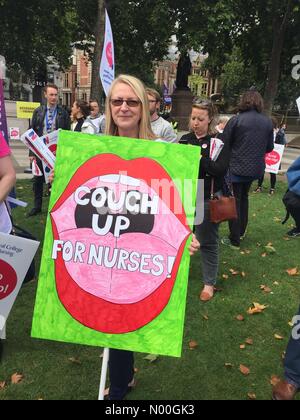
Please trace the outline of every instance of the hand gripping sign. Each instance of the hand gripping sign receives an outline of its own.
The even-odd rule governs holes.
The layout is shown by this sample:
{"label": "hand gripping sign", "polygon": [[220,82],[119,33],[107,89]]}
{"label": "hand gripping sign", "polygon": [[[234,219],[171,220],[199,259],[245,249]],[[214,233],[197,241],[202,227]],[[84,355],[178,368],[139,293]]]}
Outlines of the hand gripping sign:
{"label": "hand gripping sign", "polygon": [[[173,180],[191,179],[195,187],[191,198],[195,203],[197,178],[199,167],[199,149],[150,141],[85,135],[80,133],[60,132],[55,177],[51,196],[50,213],[48,220],[32,333],[34,337],[160,354],[180,356],[181,350],[189,261],[187,246],[191,233],[183,203],[183,198]],[[163,185],[169,185],[168,198],[164,192]],[[187,215],[192,216],[195,208]]]}
{"label": "hand gripping sign", "polygon": [[10,235],[0,233],[0,337],[1,337],[7,318],[16,298],[26,274],[37,250],[39,245],[39,242],[34,241]]}

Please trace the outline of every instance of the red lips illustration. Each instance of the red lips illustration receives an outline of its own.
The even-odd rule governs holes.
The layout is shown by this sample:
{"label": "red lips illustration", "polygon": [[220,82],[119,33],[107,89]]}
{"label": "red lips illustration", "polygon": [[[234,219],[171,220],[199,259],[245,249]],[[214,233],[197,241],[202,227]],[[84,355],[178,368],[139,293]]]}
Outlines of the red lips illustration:
{"label": "red lips illustration", "polygon": [[[134,331],[148,324],[160,314],[169,302],[175,283],[186,242],[191,233],[179,194],[166,170],[155,161],[147,158],[125,160],[113,154],[102,154],[91,159],[79,168],[50,213],[54,239],[70,249],[77,244],[81,252],[68,254],[68,250],[63,254],[62,250],[57,251],[55,257],[55,266],[56,286],[59,299],[69,314],[80,323],[91,329],[105,333],[120,334]],[[106,214],[91,204],[93,195],[99,188],[113,195],[116,201],[127,195],[148,197],[150,202],[156,198],[159,211],[155,214],[130,211],[126,216],[129,222],[125,227],[124,223],[116,236],[118,217],[122,212],[116,209]],[[172,186],[170,204],[164,196],[160,181],[167,182]],[[93,226],[96,219],[101,230],[107,223],[108,227],[105,235],[98,234]],[[86,205],[79,205],[76,196],[80,189],[80,199]],[[159,182],[153,183],[153,178]]]}

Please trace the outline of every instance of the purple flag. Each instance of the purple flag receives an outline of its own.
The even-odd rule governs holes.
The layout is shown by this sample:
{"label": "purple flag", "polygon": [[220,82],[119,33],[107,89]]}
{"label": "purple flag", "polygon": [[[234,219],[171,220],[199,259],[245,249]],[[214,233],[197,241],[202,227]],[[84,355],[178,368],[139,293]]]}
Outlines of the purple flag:
{"label": "purple flag", "polygon": [[4,97],[3,85],[3,81],[4,80],[0,79],[0,131],[8,143],[8,130],[7,123],[5,106]]}

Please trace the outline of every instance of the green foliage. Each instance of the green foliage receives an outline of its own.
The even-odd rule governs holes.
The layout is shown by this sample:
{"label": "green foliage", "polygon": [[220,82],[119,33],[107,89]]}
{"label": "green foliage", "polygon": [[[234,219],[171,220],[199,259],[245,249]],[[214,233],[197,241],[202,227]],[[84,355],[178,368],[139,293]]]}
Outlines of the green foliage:
{"label": "green foliage", "polygon": [[253,69],[251,66],[247,66],[243,59],[241,52],[238,48],[235,48],[230,56],[226,56],[226,63],[223,67],[221,77],[222,91],[225,101],[229,105],[235,105],[241,93],[247,89],[252,85],[255,84],[255,80],[253,80]]}
{"label": "green foliage", "polygon": [[2,29],[0,33],[0,54],[5,56],[8,66],[22,69],[23,72],[30,75],[45,64],[49,57],[54,57],[61,66],[67,66],[69,62],[69,58],[71,54],[71,36],[74,25],[72,20],[74,15],[70,0],[54,0],[50,2],[46,0],[34,0],[27,2],[20,0],[2,0],[0,4],[0,12]]}

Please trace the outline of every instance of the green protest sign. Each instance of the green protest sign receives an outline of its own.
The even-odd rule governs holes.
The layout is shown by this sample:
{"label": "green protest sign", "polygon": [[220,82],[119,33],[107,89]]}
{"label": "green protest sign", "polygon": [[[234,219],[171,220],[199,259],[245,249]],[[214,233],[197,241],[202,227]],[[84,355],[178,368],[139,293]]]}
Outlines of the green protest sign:
{"label": "green protest sign", "polygon": [[31,336],[38,338],[180,357],[181,353],[189,264],[188,247],[195,208],[200,152],[199,148],[157,142],[116,137],[102,137],[62,131],[59,135],[59,143],[56,160],[55,179],[52,190]]}

